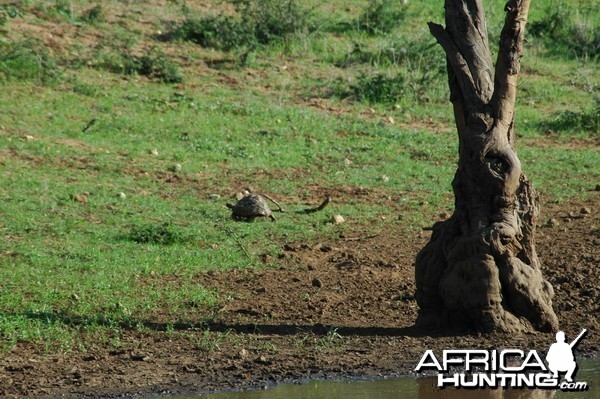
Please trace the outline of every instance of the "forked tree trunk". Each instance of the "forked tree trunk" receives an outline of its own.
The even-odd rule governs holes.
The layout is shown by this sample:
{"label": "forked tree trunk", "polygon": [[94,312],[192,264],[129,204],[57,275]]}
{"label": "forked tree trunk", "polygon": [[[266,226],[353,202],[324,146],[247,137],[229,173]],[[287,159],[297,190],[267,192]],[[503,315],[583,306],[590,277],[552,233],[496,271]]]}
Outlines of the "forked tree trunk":
{"label": "forked tree trunk", "polygon": [[494,70],[489,47],[484,13],[481,0],[445,0],[446,27],[429,22],[430,30],[446,53],[451,97],[459,139],[459,165],[452,184],[455,195],[455,212],[447,221],[436,223],[430,242],[418,253],[416,261],[416,299],[420,308],[417,324],[437,327],[457,324],[481,331],[519,331],[530,330],[553,331],[558,328],[558,320],[552,308],[553,288],[543,277],[534,244],[535,225],[538,214],[538,196],[522,171],[515,147],[514,115],[517,81],[529,0],[509,0],[505,8],[507,14],[501,36],[498,56]]}

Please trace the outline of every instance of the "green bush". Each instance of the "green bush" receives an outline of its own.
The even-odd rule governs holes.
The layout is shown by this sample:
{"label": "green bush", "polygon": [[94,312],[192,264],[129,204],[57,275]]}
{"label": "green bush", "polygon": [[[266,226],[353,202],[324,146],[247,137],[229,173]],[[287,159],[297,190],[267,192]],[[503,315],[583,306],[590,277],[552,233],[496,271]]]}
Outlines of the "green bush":
{"label": "green bush", "polygon": [[357,25],[358,29],[372,35],[389,33],[398,26],[399,26],[405,17],[405,8],[399,8],[395,5],[398,3],[391,0],[370,0],[369,3],[357,21]]}
{"label": "green bush", "polygon": [[197,19],[189,16],[182,24],[175,29],[171,36],[176,39],[193,42],[202,46],[227,51],[240,47],[247,46],[254,42],[254,35],[251,27],[238,18],[230,16],[217,15]]}
{"label": "green bush", "polygon": [[0,42],[0,78],[8,78],[29,80],[33,80],[42,83],[49,83],[57,79],[61,76],[61,72],[55,60],[44,46],[37,42],[32,40],[26,40],[18,42]]}
{"label": "green bush", "polygon": [[559,132],[566,131],[588,132],[597,134],[600,133],[600,97],[596,97],[594,106],[580,111],[563,111],[554,115],[552,120],[542,122],[541,124],[544,129],[554,130]]}
{"label": "green bush", "polygon": [[104,54],[101,64],[104,68],[112,72],[130,75],[141,75],[156,79],[165,83],[178,83],[184,80],[177,65],[167,58],[162,52],[155,48],[140,56],[132,55],[129,49],[122,50],[120,53],[114,53]]}
{"label": "green bush", "polygon": [[530,35],[542,39],[546,47],[554,54],[581,57],[588,57],[597,59],[600,52],[600,27],[577,19],[572,9],[559,2],[547,8],[542,19],[531,21],[528,26],[528,31]]}
{"label": "green bush", "polygon": [[137,226],[133,226],[130,231],[128,238],[134,242],[144,244],[152,244],[169,245],[177,243],[185,242],[188,238],[174,227],[174,226],[168,223],[164,223],[160,225],[150,224]]}
{"label": "green bush", "polygon": [[17,6],[8,4],[10,5],[0,5],[0,28],[8,23],[9,19],[13,19],[18,17],[21,15],[21,11]]}
{"label": "green bush", "polygon": [[198,18],[190,15],[186,10],[186,19],[171,32],[170,37],[174,39],[189,41],[199,44],[204,47],[208,47],[228,51],[238,48],[252,47],[259,44],[265,44],[284,39],[308,27],[308,17],[296,0],[230,0],[235,7],[236,15],[218,15]]}
{"label": "green bush", "polygon": [[80,22],[91,23],[95,23],[100,22],[104,20],[104,10],[102,6],[101,5],[97,5],[86,11],[79,17]]}

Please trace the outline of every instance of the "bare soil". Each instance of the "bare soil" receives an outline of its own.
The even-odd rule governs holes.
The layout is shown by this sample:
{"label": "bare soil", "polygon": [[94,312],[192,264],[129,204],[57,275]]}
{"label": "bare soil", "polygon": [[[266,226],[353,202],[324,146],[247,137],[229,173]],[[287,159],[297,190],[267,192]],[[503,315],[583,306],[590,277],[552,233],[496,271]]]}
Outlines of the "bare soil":
{"label": "bare soil", "polygon": [[[256,388],[297,379],[410,374],[426,349],[442,350],[446,348],[513,348],[546,350],[554,340],[553,334],[531,333],[519,335],[477,335],[462,331],[423,331],[413,326],[418,311],[414,298],[414,257],[428,239],[430,231],[406,233],[390,230],[373,237],[344,237],[317,244],[286,244],[282,258],[270,260],[279,266],[275,269],[233,271],[198,275],[198,283],[217,290],[227,301],[210,322],[203,325],[175,325],[175,331],[167,331],[167,315],[154,315],[148,331],[124,330],[119,349],[99,345],[95,351],[48,354],[41,348],[21,343],[0,358],[0,395],[7,397],[105,397],[198,392],[215,390]],[[586,327],[589,333],[576,349],[577,357],[597,357],[600,352],[598,316],[600,312],[600,232],[598,223],[599,195],[592,193],[590,200],[543,204],[543,218],[537,235],[538,253],[543,262],[544,275],[553,284],[555,292],[554,306],[568,339]],[[552,227],[545,224],[553,218]],[[199,328],[211,330],[204,334]]]}

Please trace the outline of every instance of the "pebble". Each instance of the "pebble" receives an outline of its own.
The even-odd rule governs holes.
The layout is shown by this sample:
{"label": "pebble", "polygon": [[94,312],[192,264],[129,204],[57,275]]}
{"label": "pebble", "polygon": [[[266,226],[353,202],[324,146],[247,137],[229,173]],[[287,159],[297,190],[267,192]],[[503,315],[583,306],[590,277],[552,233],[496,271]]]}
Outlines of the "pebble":
{"label": "pebble", "polygon": [[346,223],[344,222],[346,221],[344,217],[340,215],[333,215],[332,218],[333,223],[338,224]]}
{"label": "pebble", "polygon": [[352,162],[350,159],[346,158],[345,157],[344,162],[345,166],[349,166],[353,163]]}
{"label": "pebble", "polygon": [[159,153],[157,149],[152,149],[150,152],[152,155],[157,156],[159,155]]}
{"label": "pebble", "polygon": [[73,196],[72,194],[72,199],[77,202],[86,203],[88,202],[87,196],[83,194],[74,194]]}
{"label": "pebble", "polygon": [[588,207],[583,207],[580,209],[580,213],[583,214],[591,214],[591,209]]}
{"label": "pebble", "polygon": [[178,172],[182,170],[182,165],[178,163],[173,166],[173,170],[176,172]]}
{"label": "pebble", "polygon": [[218,194],[210,194],[209,197],[211,200],[215,200],[220,198],[222,197]]}
{"label": "pebble", "polygon": [[559,223],[557,219],[553,218],[552,218],[548,220],[546,224],[547,227],[555,227],[559,226]]}
{"label": "pebble", "polygon": [[119,192],[117,195],[117,197],[121,199],[125,199],[126,198],[126,194],[123,192]]}
{"label": "pebble", "polygon": [[381,180],[385,183],[389,182],[390,178],[386,175],[382,175],[381,178]]}

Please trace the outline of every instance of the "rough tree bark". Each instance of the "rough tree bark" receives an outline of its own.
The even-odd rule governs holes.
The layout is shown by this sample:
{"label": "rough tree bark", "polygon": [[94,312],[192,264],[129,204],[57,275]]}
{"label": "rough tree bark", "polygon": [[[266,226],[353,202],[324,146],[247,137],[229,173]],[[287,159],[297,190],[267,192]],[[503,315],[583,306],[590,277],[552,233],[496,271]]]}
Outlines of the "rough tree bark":
{"label": "rough tree bark", "polygon": [[485,17],[481,0],[445,0],[446,27],[429,22],[430,31],[446,53],[450,92],[459,139],[459,164],[452,184],[455,196],[455,212],[449,219],[435,224],[430,242],[418,253],[416,261],[416,299],[420,309],[417,324],[438,327],[456,325],[467,326],[478,331],[525,331],[530,330],[553,331],[558,328],[558,320],[552,308],[553,288],[543,277],[534,244],[535,225],[539,210],[537,194],[522,171],[515,145],[514,111],[524,32],[530,0],[509,0],[505,7],[506,15],[495,69],[489,47]]}

